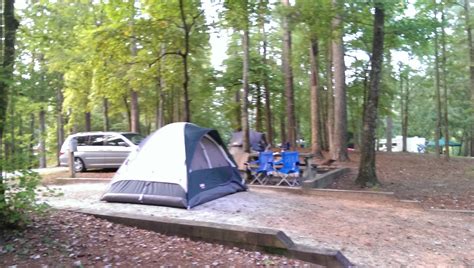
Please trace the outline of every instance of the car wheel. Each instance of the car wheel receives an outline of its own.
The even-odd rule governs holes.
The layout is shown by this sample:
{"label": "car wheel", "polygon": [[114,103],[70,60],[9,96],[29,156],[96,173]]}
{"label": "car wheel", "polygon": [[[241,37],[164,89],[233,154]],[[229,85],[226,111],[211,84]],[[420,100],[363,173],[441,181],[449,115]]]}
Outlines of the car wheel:
{"label": "car wheel", "polygon": [[84,165],[83,161],[79,158],[75,158],[74,164],[74,168],[76,172],[81,172],[86,171],[85,165]]}

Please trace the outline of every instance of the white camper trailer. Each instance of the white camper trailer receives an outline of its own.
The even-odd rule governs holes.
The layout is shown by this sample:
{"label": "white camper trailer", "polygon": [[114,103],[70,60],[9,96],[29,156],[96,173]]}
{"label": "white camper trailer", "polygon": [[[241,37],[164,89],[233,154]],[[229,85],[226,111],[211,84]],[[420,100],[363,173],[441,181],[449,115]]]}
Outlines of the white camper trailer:
{"label": "white camper trailer", "polygon": [[[417,153],[424,153],[425,143],[426,143],[426,139],[421,137],[416,136],[414,137],[407,137],[407,150],[408,152]],[[403,137],[401,136],[397,136],[394,138],[392,138],[392,152],[402,152],[403,148]],[[381,151],[387,151],[386,140],[387,139],[380,139],[378,146],[380,152]]]}

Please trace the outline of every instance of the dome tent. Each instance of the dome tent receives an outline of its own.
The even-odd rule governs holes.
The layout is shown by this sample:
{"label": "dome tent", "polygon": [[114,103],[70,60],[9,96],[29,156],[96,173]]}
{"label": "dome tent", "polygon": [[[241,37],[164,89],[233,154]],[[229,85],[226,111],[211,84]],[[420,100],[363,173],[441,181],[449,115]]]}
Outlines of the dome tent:
{"label": "dome tent", "polygon": [[217,131],[212,129],[202,128],[194,124],[180,122],[167,125],[152,134],[142,142],[136,151],[132,152],[114,176],[108,189],[102,197],[103,201],[149,204],[189,208],[226,195],[247,189],[237,169],[233,158],[227,151]]}

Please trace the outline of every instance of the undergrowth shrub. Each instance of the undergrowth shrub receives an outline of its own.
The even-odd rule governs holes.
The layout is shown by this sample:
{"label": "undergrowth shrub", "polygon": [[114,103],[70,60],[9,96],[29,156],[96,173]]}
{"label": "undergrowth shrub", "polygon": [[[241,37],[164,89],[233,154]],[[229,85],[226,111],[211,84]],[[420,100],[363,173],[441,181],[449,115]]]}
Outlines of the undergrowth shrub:
{"label": "undergrowth shrub", "polygon": [[38,173],[30,170],[19,170],[14,176],[4,177],[3,182],[0,187],[3,187],[3,191],[0,190],[0,228],[20,228],[25,226],[30,222],[31,214],[45,212],[46,204],[38,203],[37,200],[37,194],[36,190],[42,180]]}

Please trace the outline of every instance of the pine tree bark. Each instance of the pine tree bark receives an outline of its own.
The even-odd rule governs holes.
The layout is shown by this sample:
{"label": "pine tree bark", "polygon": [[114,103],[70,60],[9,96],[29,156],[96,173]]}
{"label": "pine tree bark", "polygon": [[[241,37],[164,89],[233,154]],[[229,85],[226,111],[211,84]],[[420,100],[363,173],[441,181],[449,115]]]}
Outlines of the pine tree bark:
{"label": "pine tree bark", "polygon": [[61,147],[64,141],[65,136],[64,129],[64,119],[62,106],[63,106],[64,97],[61,88],[58,88],[56,94],[56,110],[57,132],[57,141],[56,146],[57,144],[56,152],[57,166],[61,165],[60,164],[59,159]]}
{"label": "pine tree bark", "polygon": [[103,130],[105,131],[109,131],[110,129],[109,109],[109,104],[108,99],[104,97],[103,100],[103,114],[104,118],[103,125]]}
{"label": "pine tree bark", "polygon": [[196,19],[202,15],[202,12],[201,12],[192,18],[192,22],[187,22],[186,15],[184,5],[184,0],[179,0],[179,5],[181,21],[182,24],[180,28],[183,30],[184,38],[184,51],[180,52],[180,55],[182,59],[183,67],[183,90],[184,118],[183,120],[187,122],[191,122],[191,118],[190,103],[191,101],[189,97],[189,79],[190,81],[189,74],[188,58],[190,51],[190,37],[191,31],[194,26],[196,22]]}
{"label": "pine tree bark", "polygon": [[334,150],[335,146],[334,141],[334,94],[333,83],[332,60],[332,42],[328,42],[327,49],[326,69],[326,73],[327,79],[326,78],[327,94],[327,108],[328,106],[327,115],[327,120],[326,124],[327,132],[327,137],[329,148],[329,155],[332,157],[334,154]]}
{"label": "pine tree bark", "polygon": [[409,78],[407,75],[406,80],[404,97],[403,116],[403,126],[402,133],[404,141],[403,142],[403,151],[407,153],[407,140],[408,136],[409,116],[409,101],[410,97]]}
{"label": "pine tree bark", "polygon": [[16,160],[15,162],[17,152],[15,144],[15,127],[16,123],[15,112],[15,101],[16,99],[14,95],[16,95],[13,91],[11,95],[10,93],[10,105],[9,103],[10,109],[10,149],[9,147],[11,158],[11,162],[10,166],[15,169],[17,168],[16,165]]}
{"label": "pine tree bark", "polygon": [[392,144],[393,126],[393,121],[391,115],[388,115],[386,119],[386,144],[387,152],[392,152]]}
{"label": "pine tree bark", "polygon": [[47,164],[46,157],[46,113],[45,108],[41,107],[39,114],[40,138],[39,136],[39,168],[46,168]]}
{"label": "pine tree bark", "polygon": [[320,132],[321,142],[321,150],[324,151],[328,151],[329,149],[328,136],[327,129],[328,111],[327,98],[328,100],[327,91],[323,90],[321,91],[320,89],[320,107],[319,111],[320,121],[319,127],[321,134]]}
{"label": "pine tree bark", "polygon": [[249,129],[248,101],[249,89],[249,62],[250,58],[249,51],[249,30],[247,25],[243,31],[242,39],[243,51],[243,88],[241,104],[241,118],[243,135],[243,139],[242,144],[244,152],[250,152]]}
{"label": "pine tree bark", "polygon": [[320,115],[319,111],[320,107],[319,83],[318,75],[319,69],[319,62],[318,58],[319,54],[318,39],[314,37],[310,39],[309,55],[311,68],[310,77],[310,94],[311,98],[310,102],[311,118],[311,140],[312,144],[311,149],[312,154],[317,158],[321,159],[323,156],[321,150],[321,143],[320,122]]}
{"label": "pine tree bark", "polygon": [[[130,124],[130,131],[132,132],[139,133],[140,131],[139,105],[138,98],[138,92],[130,86]],[[136,58],[137,54],[137,49],[136,40],[132,32],[132,37],[130,41],[130,50],[132,58]],[[133,17],[131,19],[131,24],[133,28]],[[131,2],[133,6],[134,1],[131,1]],[[134,16],[135,11],[134,13],[133,11],[133,16]]]}
{"label": "pine tree bark", "polygon": [[[336,14],[332,22],[333,31],[337,33],[335,38],[332,41],[334,76],[334,147],[332,151],[333,155],[333,159],[340,161],[348,161],[349,159],[347,151],[347,118],[346,95],[345,72],[344,53],[342,27],[342,20],[340,14]],[[338,5],[337,0],[333,0],[333,5]]]}
{"label": "pine tree bark", "polygon": [[262,89],[259,82],[256,83],[255,102],[255,130],[259,132],[262,132],[263,130],[263,110],[262,105],[263,107],[262,100]]}
{"label": "pine tree bark", "polygon": [[[164,90],[166,83],[163,73],[165,56],[160,61],[158,68],[157,89],[157,94],[158,98],[156,110],[156,114],[155,123],[156,129],[159,129],[164,126],[164,96],[165,98]],[[165,44],[162,44],[161,49],[161,55],[164,55],[166,53],[166,49],[164,45]]]}
{"label": "pine tree bark", "polygon": [[[284,16],[282,21],[283,35],[283,52],[282,59],[285,83],[286,112],[287,120],[287,140],[281,142],[284,143],[289,142],[291,149],[296,149],[296,122],[294,96],[293,74],[291,56],[292,51],[292,47],[291,32],[289,24],[289,18],[286,16]],[[284,7],[289,7],[290,5],[289,0],[281,0]]]}
{"label": "pine tree bark", "polygon": [[132,90],[131,93],[131,132],[139,133],[140,131],[140,124],[139,111],[138,96],[138,92],[134,90]]}
{"label": "pine tree bark", "polygon": [[159,78],[158,76],[157,90],[158,100],[156,105],[155,124],[156,129],[159,129],[164,126],[164,95],[163,88],[164,80],[161,74]]}
{"label": "pine tree bark", "polygon": [[[139,133],[140,131],[140,127],[139,108],[138,97],[138,93],[135,89],[131,88],[130,91],[130,116],[131,114],[130,123],[131,121],[130,127],[130,131],[132,132]],[[135,38],[131,38],[131,53],[133,59],[137,56],[137,51],[136,42]]]}
{"label": "pine tree bark", "polygon": [[[131,116],[130,105],[129,105],[127,96],[123,95],[125,96],[122,96],[124,105],[126,112],[126,118],[129,128],[130,131],[131,129],[131,124],[132,126],[131,120]],[[77,131],[73,131],[74,134]]]}
{"label": "pine tree bark", "polygon": [[86,112],[84,113],[85,125],[85,131],[90,132],[92,130],[91,127],[91,112]]}
{"label": "pine tree bark", "polygon": [[[270,88],[268,74],[266,70],[264,70],[263,77],[263,91],[265,103],[264,105],[265,113],[265,126],[267,142],[272,145],[274,141],[273,128],[273,121],[271,109],[271,105]],[[260,29],[262,37],[262,62],[264,66],[268,66],[267,53],[267,37],[265,29],[265,19],[264,14],[260,13],[259,15]],[[261,2],[266,5],[266,0]]]}
{"label": "pine tree bark", "polygon": [[286,118],[284,114],[282,112],[280,115],[280,135],[282,148],[286,146],[286,142],[288,139],[286,135],[287,135]]}
{"label": "pine tree bark", "polygon": [[[474,109],[474,41],[472,35],[473,28],[471,22],[469,0],[464,0],[464,6],[466,26],[467,38],[469,50],[470,65],[469,69],[470,77],[470,82],[469,87],[470,85],[471,105],[473,111]],[[470,150],[469,152],[471,157],[474,157],[474,116],[471,115],[470,144]]]}
{"label": "pine tree bark", "polygon": [[383,55],[384,43],[384,10],[383,3],[379,2],[375,2],[375,7],[373,33],[372,54],[371,60],[370,83],[370,89],[369,91],[363,118],[363,130],[361,146],[360,150],[361,152],[359,168],[359,172],[355,182],[363,187],[372,186],[380,184],[377,177],[375,163],[376,159],[375,144],[375,134],[377,119],[378,102],[380,89],[380,82],[382,74]]}
{"label": "pine tree bark", "polygon": [[408,77],[404,77],[404,75],[403,66],[401,62],[399,65],[399,71],[400,93],[400,113],[401,119],[402,141],[402,152],[407,152],[407,145],[408,125],[408,114],[407,116],[408,108],[408,96],[409,92],[408,85]]}
{"label": "pine tree bark", "polygon": [[[7,109],[8,91],[9,85],[8,81],[11,81],[13,76],[13,68],[15,56],[15,45],[16,31],[19,25],[19,24],[15,17],[14,10],[14,0],[3,0],[3,17],[4,27],[0,27],[2,30],[0,37],[0,46],[3,55],[1,64],[2,66],[0,75],[3,79],[0,79],[0,160],[3,156],[3,136],[5,125]],[[4,171],[3,161],[0,161],[0,204],[5,202],[3,178],[3,169]]]}
{"label": "pine tree bark", "polygon": [[[139,106],[138,97],[139,99],[138,92],[129,84],[130,90],[130,131],[138,133],[140,132],[140,127]],[[137,51],[138,51],[136,39],[134,35],[134,27],[135,21],[134,23],[136,13],[135,6],[134,7],[135,1],[130,1],[131,7],[133,11],[130,17],[129,24],[132,30],[130,41],[130,54],[133,61],[137,56]]]}
{"label": "pine tree bark", "polygon": [[[441,92],[440,87],[441,87],[440,83],[439,60],[439,50],[438,46],[439,40],[438,30],[439,29],[435,28],[434,44],[435,60],[435,94],[436,116],[435,139],[435,149],[436,157],[439,158],[440,156],[441,150],[439,142],[441,134],[442,119],[441,110]],[[435,9],[435,19],[437,16],[437,12]],[[436,1],[435,2],[436,5]]]}
{"label": "pine tree bark", "polygon": [[29,167],[33,167],[34,157],[34,149],[35,135],[35,114],[31,112],[30,117],[29,132],[31,136],[30,137],[28,147],[28,163]]}
{"label": "pine tree bark", "polygon": [[242,129],[242,119],[241,96],[241,92],[240,88],[235,92],[234,96],[234,100],[236,105],[233,113],[233,120],[232,120],[234,124],[233,125],[235,130],[241,131]]}
{"label": "pine tree bark", "polygon": [[444,25],[446,21],[444,7],[443,8],[441,14],[442,23],[441,26],[441,31],[442,53],[442,67],[441,67],[443,83],[443,111],[444,115],[443,119],[444,131],[444,136],[445,144],[444,149],[445,153],[444,156],[446,161],[449,161],[450,157],[449,146],[449,131],[448,108],[448,96],[447,73],[447,69],[446,64],[447,66],[446,35]]}

